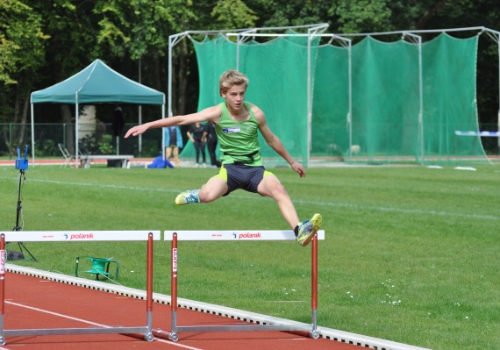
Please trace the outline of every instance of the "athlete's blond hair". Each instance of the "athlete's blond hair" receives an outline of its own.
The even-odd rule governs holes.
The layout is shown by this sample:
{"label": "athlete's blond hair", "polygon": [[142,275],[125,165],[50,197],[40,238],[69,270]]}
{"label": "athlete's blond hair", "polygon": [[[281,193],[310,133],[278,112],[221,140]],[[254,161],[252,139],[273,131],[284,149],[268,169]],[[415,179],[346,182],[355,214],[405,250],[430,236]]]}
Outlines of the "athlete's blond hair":
{"label": "athlete's blond hair", "polygon": [[222,74],[219,80],[219,85],[221,94],[222,93],[226,93],[232,86],[237,85],[243,85],[247,87],[249,82],[248,78],[243,74],[235,70],[228,70]]}

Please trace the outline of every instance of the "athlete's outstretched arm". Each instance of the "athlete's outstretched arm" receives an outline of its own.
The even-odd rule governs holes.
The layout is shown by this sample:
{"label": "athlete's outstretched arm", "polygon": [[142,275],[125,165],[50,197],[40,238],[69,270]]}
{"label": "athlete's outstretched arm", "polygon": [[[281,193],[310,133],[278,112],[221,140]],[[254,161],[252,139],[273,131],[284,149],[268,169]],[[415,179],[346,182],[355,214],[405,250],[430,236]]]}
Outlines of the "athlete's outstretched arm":
{"label": "athlete's outstretched arm", "polygon": [[139,125],[133,127],[126,132],[125,138],[128,138],[130,136],[137,136],[145,132],[150,129],[182,125],[188,125],[193,124],[197,122],[201,122],[211,120],[217,122],[217,121],[221,114],[221,109],[219,105],[207,108],[199,112],[186,115],[177,116],[159,119],[154,121]]}

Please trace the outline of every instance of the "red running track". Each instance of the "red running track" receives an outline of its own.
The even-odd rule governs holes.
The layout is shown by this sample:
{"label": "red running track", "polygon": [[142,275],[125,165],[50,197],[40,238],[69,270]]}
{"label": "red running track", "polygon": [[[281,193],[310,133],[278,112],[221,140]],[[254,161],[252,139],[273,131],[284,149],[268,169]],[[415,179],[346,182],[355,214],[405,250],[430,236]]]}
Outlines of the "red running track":
{"label": "red running track", "polygon": [[[147,324],[146,315],[146,301],[142,300],[15,273],[6,273],[5,288],[5,330],[23,329],[70,328],[90,328],[115,326],[128,327],[143,327]],[[145,341],[142,334],[133,335],[113,334],[69,335],[29,335],[6,337],[6,345],[0,346],[0,350],[10,349],[37,350],[57,350],[61,349],[82,350],[146,349],[181,350],[298,350],[360,350],[362,347],[325,339],[314,339],[296,334],[273,331],[263,332],[227,332],[181,333],[177,342],[173,342],[167,339],[157,338],[151,342]],[[178,325],[221,325],[242,324],[242,321],[180,308],[177,310]],[[170,330],[170,305],[153,303],[153,330],[160,329],[167,332]]]}

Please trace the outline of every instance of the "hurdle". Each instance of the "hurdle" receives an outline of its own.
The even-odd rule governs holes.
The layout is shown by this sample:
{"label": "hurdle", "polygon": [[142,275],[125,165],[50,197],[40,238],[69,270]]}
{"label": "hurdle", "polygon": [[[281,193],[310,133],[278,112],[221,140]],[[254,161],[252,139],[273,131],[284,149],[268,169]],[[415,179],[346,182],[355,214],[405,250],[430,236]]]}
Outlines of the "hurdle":
{"label": "hurdle", "polygon": [[176,341],[180,340],[178,334],[182,332],[230,332],[253,331],[275,331],[298,332],[308,332],[313,339],[319,338],[319,333],[317,328],[318,286],[318,240],[325,240],[325,231],[321,230],[314,236],[311,242],[311,301],[312,321],[310,327],[299,325],[273,324],[212,325],[194,326],[179,326],[177,323],[177,317],[178,299],[177,294],[178,272],[178,248],[177,244],[178,240],[187,241],[260,241],[297,240],[293,231],[282,231],[272,230],[268,231],[249,230],[245,231],[164,231],[164,241],[171,241],[171,332],[165,332],[160,329],[153,331],[155,336],[162,337],[168,335],[169,340]]}
{"label": "hurdle", "polygon": [[[15,231],[11,232],[0,232],[0,345],[6,345],[6,337],[10,336],[31,335],[58,335],[81,334],[144,334],[144,339],[150,342],[154,340],[152,329],[153,282],[153,240],[160,240],[161,235],[160,231],[50,231],[46,232],[42,231]],[[5,302],[6,268],[5,266],[7,258],[5,246],[7,242],[76,242],[111,241],[147,241],[147,275],[146,282],[147,286],[146,299],[146,326],[91,328],[52,328],[30,329],[12,329],[6,330],[4,326],[5,316]]]}

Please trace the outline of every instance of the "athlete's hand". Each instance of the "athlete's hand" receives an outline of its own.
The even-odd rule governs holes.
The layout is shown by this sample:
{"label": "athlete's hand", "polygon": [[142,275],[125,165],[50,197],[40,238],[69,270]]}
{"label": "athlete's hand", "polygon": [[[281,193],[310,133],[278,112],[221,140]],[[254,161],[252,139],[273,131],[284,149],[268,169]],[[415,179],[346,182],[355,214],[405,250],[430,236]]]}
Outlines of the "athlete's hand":
{"label": "athlete's hand", "polygon": [[293,171],[297,172],[301,178],[305,177],[306,174],[304,169],[302,165],[303,164],[297,163],[299,162],[294,161],[291,165]]}
{"label": "athlete's hand", "polygon": [[144,132],[148,130],[147,126],[144,124],[140,125],[135,126],[128,130],[124,138],[128,138],[130,136],[137,136],[144,133]]}

